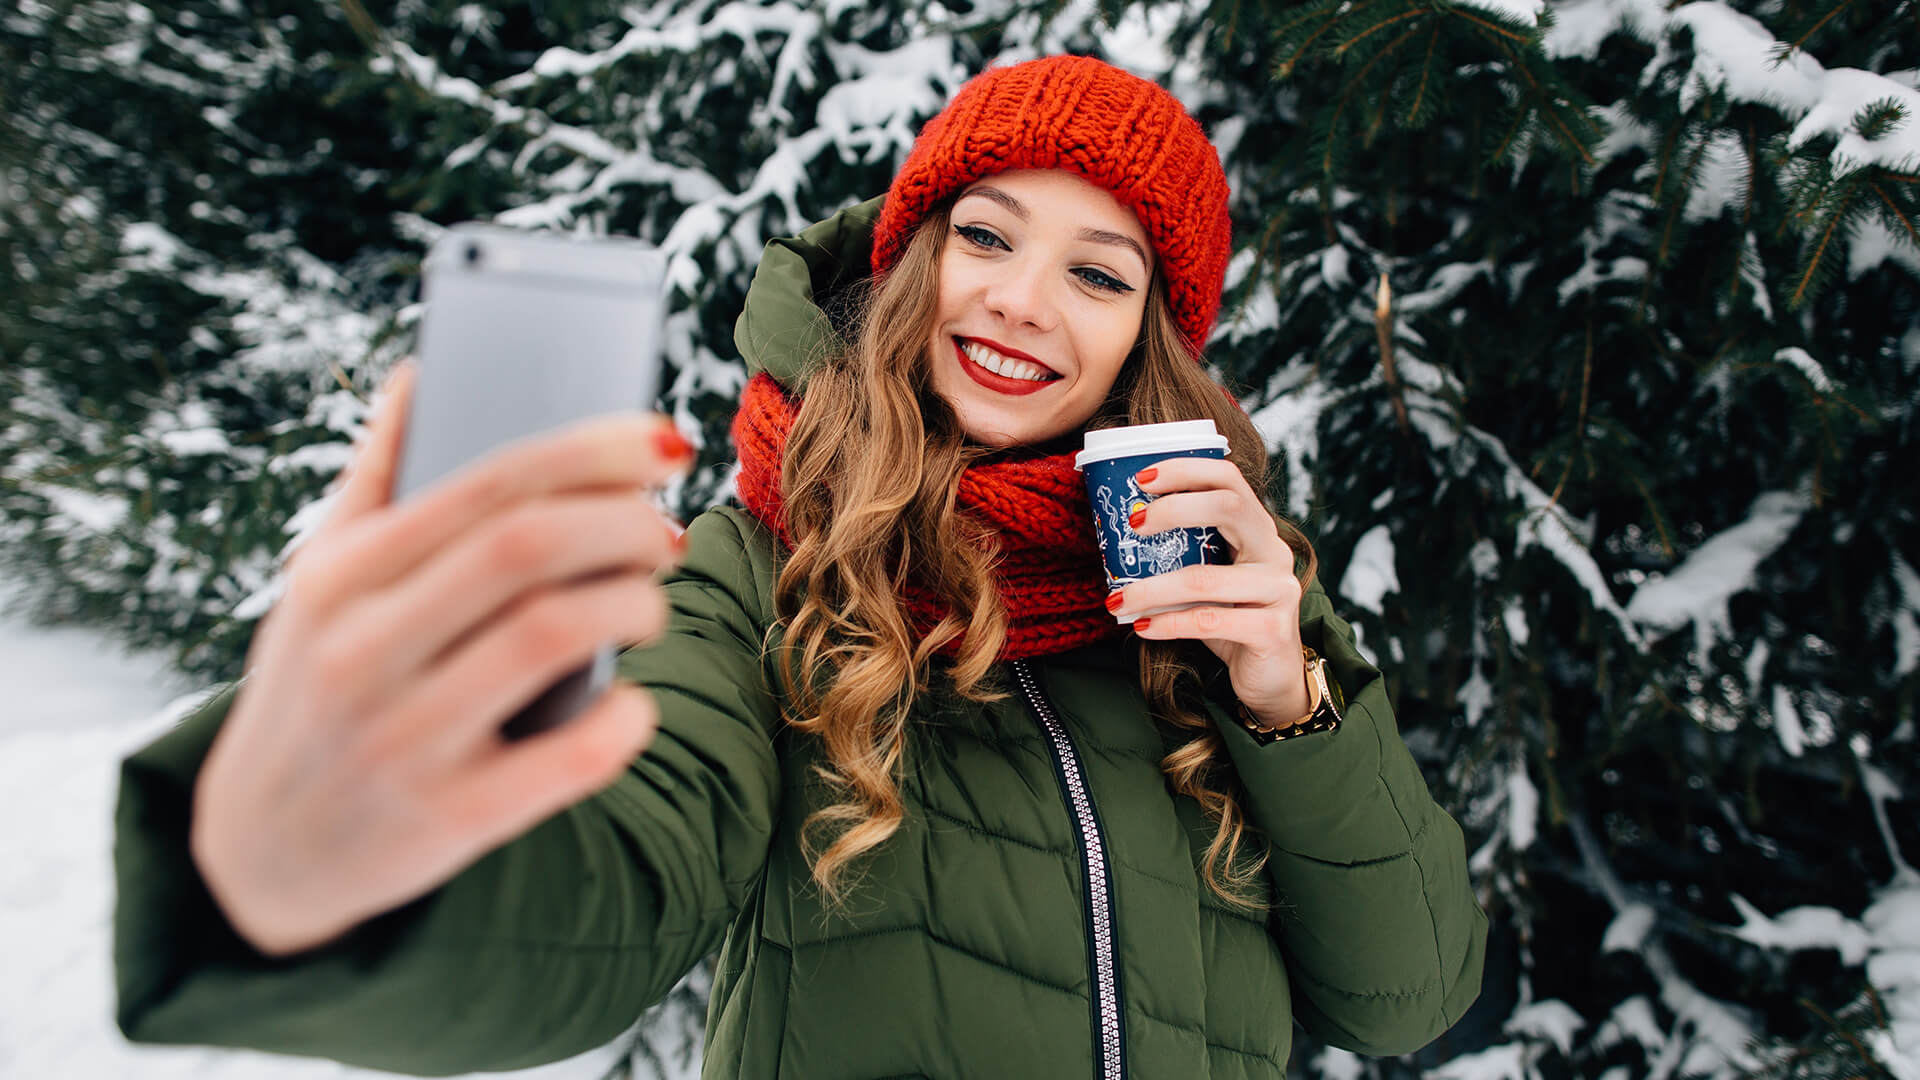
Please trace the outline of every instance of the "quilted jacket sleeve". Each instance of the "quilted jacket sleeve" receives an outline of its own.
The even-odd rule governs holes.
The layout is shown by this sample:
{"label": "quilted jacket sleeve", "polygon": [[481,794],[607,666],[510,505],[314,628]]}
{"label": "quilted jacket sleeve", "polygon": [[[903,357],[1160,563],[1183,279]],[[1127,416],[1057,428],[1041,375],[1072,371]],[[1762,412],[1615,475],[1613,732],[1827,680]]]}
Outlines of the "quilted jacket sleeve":
{"label": "quilted jacket sleeve", "polygon": [[283,960],[259,955],[228,927],[187,854],[191,795],[198,769],[234,697],[230,686],[177,728],[123,762],[116,817],[114,947],[120,1029],[135,1042],[220,1045],[312,1056],[420,1076],[521,1068],[582,1053],[614,1039],[719,942],[731,917],[763,871],[780,790],[771,739],[778,715],[761,677],[759,600],[766,559],[748,551],[735,518],[708,512],[692,524],[686,561],[667,584],[673,615],[668,636],[620,658],[620,674],[653,690],[663,721],[655,742],[613,785],[488,854],[431,894],[368,922],[335,943]]}
{"label": "quilted jacket sleeve", "polygon": [[1463,835],[1455,821],[1435,803],[1395,724],[1380,673],[1359,655],[1350,626],[1336,615],[1317,581],[1302,600],[1302,640],[1329,659],[1330,673],[1349,699],[1342,726],[1334,731],[1261,745],[1224,712],[1216,716],[1232,760],[1250,795],[1250,814],[1269,837],[1278,908],[1273,919],[1294,980],[1294,1015],[1312,1035],[1335,1046],[1371,1055],[1401,1055],[1424,1046],[1457,1022],[1479,993],[1487,922],[1469,886]]}

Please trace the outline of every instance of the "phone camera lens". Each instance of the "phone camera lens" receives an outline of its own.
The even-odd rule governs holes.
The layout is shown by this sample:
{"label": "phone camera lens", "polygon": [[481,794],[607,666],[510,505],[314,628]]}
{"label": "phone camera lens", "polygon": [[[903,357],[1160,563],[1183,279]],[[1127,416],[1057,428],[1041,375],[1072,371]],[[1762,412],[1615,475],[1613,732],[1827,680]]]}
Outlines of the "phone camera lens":
{"label": "phone camera lens", "polygon": [[482,260],[482,250],[480,245],[476,243],[469,243],[464,254],[467,265],[471,267],[478,266]]}

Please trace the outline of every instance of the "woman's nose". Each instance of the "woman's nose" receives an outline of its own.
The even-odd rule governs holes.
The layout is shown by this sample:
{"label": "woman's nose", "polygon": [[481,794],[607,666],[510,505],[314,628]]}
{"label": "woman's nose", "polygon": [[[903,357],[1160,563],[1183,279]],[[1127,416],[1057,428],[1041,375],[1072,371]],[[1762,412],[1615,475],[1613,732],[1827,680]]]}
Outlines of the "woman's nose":
{"label": "woman's nose", "polygon": [[1050,285],[1038,260],[1009,260],[986,290],[984,301],[990,310],[1011,322],[1029,325],[1041,332],[1050,331],[1058,319],[1058,305],[1050,290]]}

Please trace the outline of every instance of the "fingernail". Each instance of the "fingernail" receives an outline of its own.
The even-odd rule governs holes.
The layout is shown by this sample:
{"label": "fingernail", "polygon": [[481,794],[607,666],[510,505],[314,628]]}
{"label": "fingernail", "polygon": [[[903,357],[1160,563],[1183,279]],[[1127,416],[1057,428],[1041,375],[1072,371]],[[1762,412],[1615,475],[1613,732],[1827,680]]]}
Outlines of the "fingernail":
{"label": "fingernail", "polygon": [[1105,602],[1107,609],[1111,612],[1116,612],[1124,605],[1124,590],[1120,590],[1112,593],[1106,598]]}
{"label": "fingernail", "polygon": [[654,439],[657,451],[670,462],[680,462],[693,456],[694,448],[676,429],[669,427],[656,432]]}
{"label": "fingernail", "polygon": [[1142,631],[1148,628],[1150,624],[1150,618],[1142,617],[1133,622],[1133,629],[1137,632]]}
{"label": "fingernail", "polygon": [[1133,512],[1129,517],[1129,527],[1136,530],[1143,524],[1146,514],[1146,510],[1142,509]]}
{"label": "fingernail", "polygon": [[1149,467],[1138,472],[1135,479],[1139,483],[1144,484],[1152,482],[1157,476],[1158,472],[1157,467]]}
{"label": "fingernail", "polygon": [[682,532],[675,535],[673,539],[674,550],[676,555],[684,555],[687,549],[686,533]]}

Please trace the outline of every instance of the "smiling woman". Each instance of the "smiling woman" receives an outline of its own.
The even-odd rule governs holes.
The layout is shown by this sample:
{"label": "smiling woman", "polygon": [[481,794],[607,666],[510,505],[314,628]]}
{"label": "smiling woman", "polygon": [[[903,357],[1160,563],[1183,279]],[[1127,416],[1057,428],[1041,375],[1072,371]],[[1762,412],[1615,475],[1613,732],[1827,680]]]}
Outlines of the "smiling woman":
{"label": "smiling woman", "polygon": [[[1486,924],[1468,887],[1461,831],[1435,804],[1396,729],[1382,680],[1316,582],[1311,544],[1261,503],[1268,460],[1261,434],[1201,364],[1231,249],[1226,177],[1201,128],[1163,88],[1087,57],[1051,57],[982,73],[928,124],[886,194],[767,247],[735,333],[751,373],[734,425],[740,501],[696,517],[673,550],[632,490],[685,465],[685,445],[652,419],[564,433],[434,496],[389,506],[387,486],[411,384],[398,380],[331,518],[250,653],[249,676],[125,765],[118,822],[120,1023],[135,1040],[220,1042],[440,1075],[553,1061],[613,1038],[717,947],[703,1075],[713,1078],[1284,1078],[1296,1019],[1326,1043],[1373,1054],[1405,1054],[1454,1024],[1478,991]],[[1211,421],[1228,442],[1227,459],[1173,458],[1139,472],[1138,534],[1204,525],[1226,542],[1231,564],[1187,567],[1107,592],[1087,494],[1072,458],[1087,431],[1174,421]],[[628,634],[619,687],[579,721],[508,746],[498,721],[613,632]],[[620,592],[567,591],[580,572],[612,567]],[[477,613],[480,592],[511,598],[501,615]]]}

